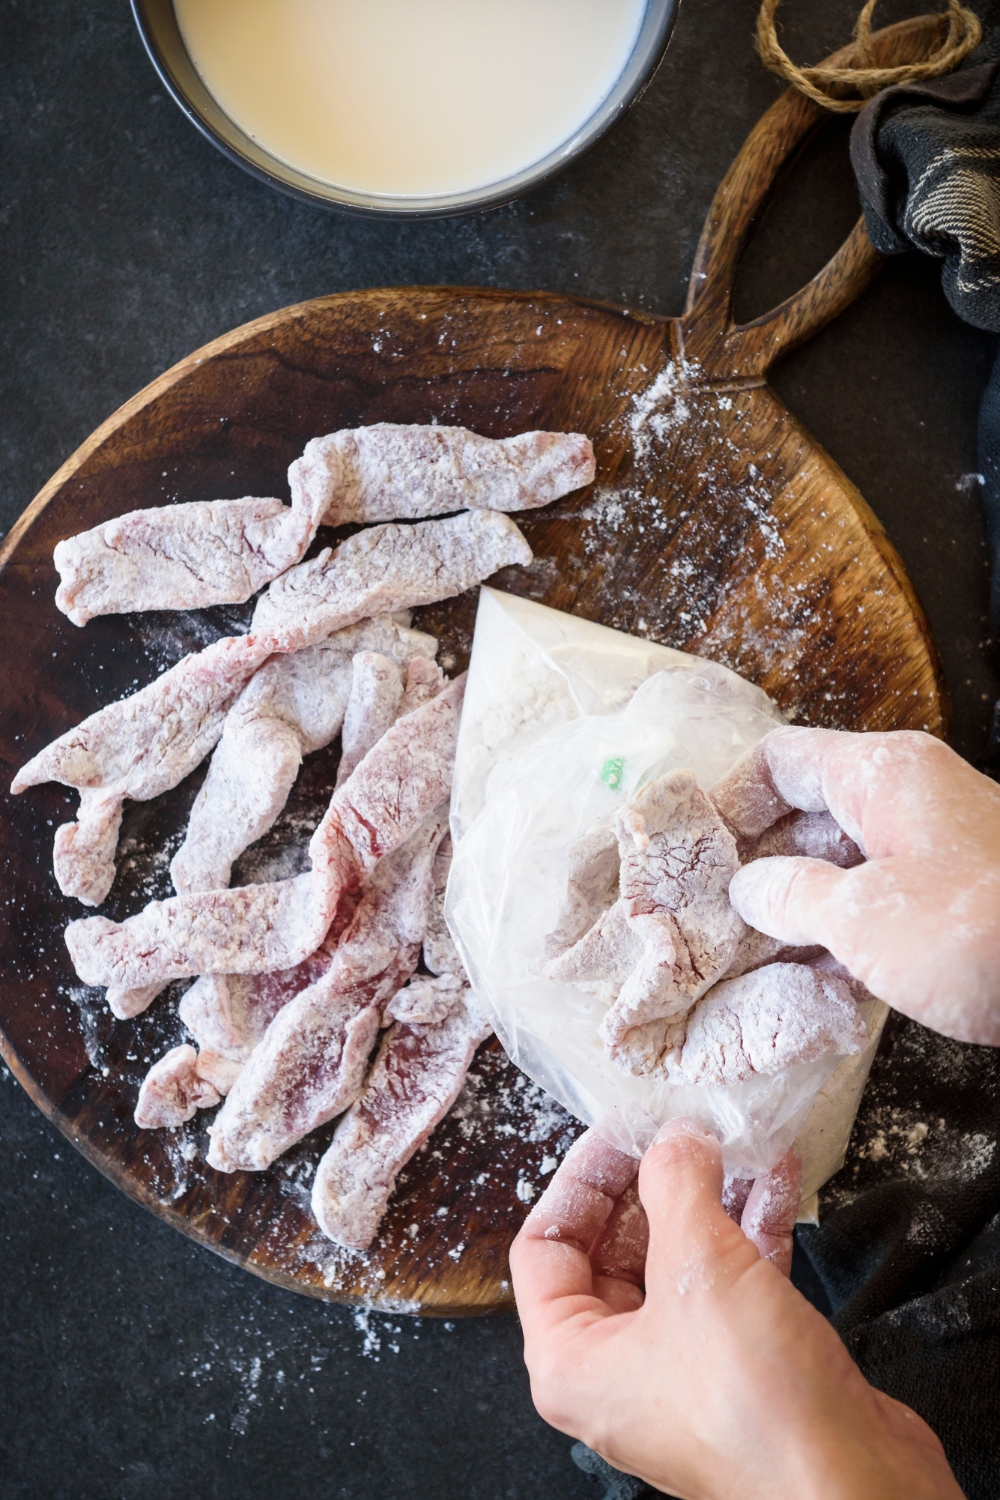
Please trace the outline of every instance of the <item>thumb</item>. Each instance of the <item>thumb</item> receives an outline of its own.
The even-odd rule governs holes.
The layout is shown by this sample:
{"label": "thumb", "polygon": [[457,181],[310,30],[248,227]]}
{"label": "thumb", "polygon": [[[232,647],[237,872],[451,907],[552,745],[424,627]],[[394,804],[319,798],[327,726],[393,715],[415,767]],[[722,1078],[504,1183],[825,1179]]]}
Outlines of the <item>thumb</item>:
{"label": "thumb", "polygon": [[730,900],[738,913],[749,925],[770,936],[790,944],[832,946],[834,930],[843,914],[844,899],[853,873],[823,860],[803,857],[775,856],[756,860],[744,866],[733,876],[729,889]]}
{"label": "thumb", "polygon": [[692,1119],[679,1118],[665,1124],[644,1157],[639,1171],[638,1192],[650,1226],[645,1278],[648,1301],[664,1295],[674,1295],[714,1284],[728,1251],[756,1256],[745,1236],[722,1206],[723,1173],[721,1147],[717,1138]]}

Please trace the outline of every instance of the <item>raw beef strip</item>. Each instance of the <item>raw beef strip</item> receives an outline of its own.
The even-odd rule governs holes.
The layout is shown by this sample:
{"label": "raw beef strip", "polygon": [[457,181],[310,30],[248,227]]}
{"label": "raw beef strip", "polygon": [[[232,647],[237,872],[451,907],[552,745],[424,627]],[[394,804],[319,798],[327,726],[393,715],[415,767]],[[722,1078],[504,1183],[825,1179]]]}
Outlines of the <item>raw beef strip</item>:
{"label": "raw beef strip", "polygon": [[220,1102],[220,1092],[197,1071],[198,1059],[194,1047],[184,1044],[174,1048],[155,1063],[145,1077],[141,1086],[135,1112],[136,1123],[143,1129],[174,1128],[191,1119],[199,1109],[210,1108]]}
{"label": "raw beef strip", "polygon": [[398,845],[450,792],[466,674],[462,674],[435,698],[398,721],[377,742],[334,795],[331,806],[337,810],[343,828],[366,869],[371,867],[382,855]]}
{"label": "raw beef strip", "polygon": [[[220,738],[227,713],[249,680],[275,648],[276,642],[263,635],[223,638],[201,652],[187,657],[136,694],[103,708],[44,748],[17,773],[10,790],[15,794],[50,780],[111,799],[149,800],[174,787],[200,763]],[[57,831],[57,878],[62,874],[76,886],[65,893],[72,895],[83,889],[94,903],[100,888],[109,889],[114,874],[110,816],[98,832],[82,806],[86,821],[81,835],[69,824]]]}
{"label": "raw beef strip", "polygon": [[324,938],[342,900],[358,884],[358,860],[367,869],[396,848],[449,796],[465,679],[463,675],[429,703],[399,721],[378,742],[335,796],[309,844],[313,871],[281,882],[190,894],[150,903],[142,912],[118,925],[99,917],[77,920],[66,929],[66,942],[78,974],[85,983],[134,989],[198,974],[255,973],[293,967],[314,952]]}
{"label": "raw beef strip", "polygon": [[371,1245],[400,1171],[429,1136],[457,1099],[476,1048],[490,1030],[470,1014],[459,991],[444,1018],[427,1024],[397,1021],[387,1030],[365,1087],[338,1126],[332,1142],[319,1164],[312,1194],[313,1212],[325,1236],[349,1249],[362,1250]]}
{"label": "raw beef strip", "polygon": [[334,811],[329,810],[310,841],[311,872],[273,883],[191,894],[149,903],[144,910],[119,925],[99,916],[70,923],[64,935],[74,964],[83,981],[130,991],[188,976],[215,973],[254,973],[294,967],[318,948],[335,916],[339,901],[358,884],[358,861]]}
{"label": "raw beef strip", "polygon": [[690,771],[674,771],[648,784],[615,819],[619,841],[621,898],[629,928],[642,941],[643,953],[599,1029],[609,1054],[624,1070],[641,1075],[654,1070],[673,1041],[674,1025],[660,1026],[688,1009],[726,971],[746,927],[729,903],[728,886],[739,864],[735,841]]}
{"label": "raw beef strip", "polygon": [[314,536],[319,517],[301,498],[289,508],[276,498],[192,502],[133,511],[56,544],[53,561],[62,579],[55,603],[78,627],[98,615],[158,609],[187,609],[242,602],[302,558]]}
{"label": "raw beef strip", "polygon": [[435,857],[433,872],[433,892],[423,946],[423,960],[426,967],[435,975],[453,974],[464,975],[464,967],[444,918],[444,904],[453,851],[451,836],[448,832],[443,839]]}
{"label": "raw beef strip", "polygon": [[415,657],[434,656],[437,644],[433,637],[407,629],[388,617],[355,624],[302,651],[270,658],[256,673],[226,716],[223,734],[191,812],[186,838],[170,866],[178,894],[227,887],[235,858],[267,831],[285,804],[303,757],[324,747],[340,732],[350,688],[353,654],[379,650],[401,666]]}
{"label": "raw beef strip", "polygon": [[61,825],[56,831],[53,853],[54,872],[61,891],[89,906],[101,905],[116,878],[115,859],[123,808],[123,797],[115,794],[109,795],[97,790],[82,789],[76,822]]}
{"label": "raw beef strip", "polygon": [[386,525],[369,528],[287,572],[270,586],[257,604],[251,629],[275,635],[286,643],[286,649],[300,649],[360,619],[444,600],[474,587],[504,566],[531,563],[532,552],[517,526],[505,515],[488,511],[471,511],[448,519],[426,521],[411,525]]}
{"label": "raw beef strip", "polygon": [[427,517],[475,507],[507,512],[543,506],[594,480],[595,462],[591,442],[581,434],[531,432],[500,440],[489,439],[461,427],[382,423],[338,432],[311,440],[287,473],[293,498],[329,525]]}
{"label": "raw beef strip", "polygon": [[399,711],[399,718],[414,711],[438,695],[449,683],[443,671],[433,660],[415,657],[407,665],[404,681],[404,689]]}
{"label": "raw beef strip", "polygon": [[379,863],[325,974],[280,1009],[245,1066],[212,1127],[208,1163],[223,1171],[263,1169],[301,1138],[345,1109],[358,1094],[385,1003],[415,968],[423,936],[431,890],[433,857],[445,827],[444,813],[423,823],[405,844]]}
{"label": "raw beef strip", "polygon": [[341,757],[335,785],[341,786],[357,765],[398,717],[403,695],[403,677],[398,665],[383,654],[373,651],[364,651],[355,655],[352,664],[352,677],[341,734]]}
{"label": "raw beef strip", "polygon": [[669,1069],[683,1083],[737,1084],[759,1075],[772,1075],[793,1064],[812,1060],[829,1053],[858,1054],[867,1043],[867,1029],[847,985],[840,979],[799,964],[772,964],[714,986],[695,1007],[689,1019],[682,1051]]}
{"label": "raw beef strip", "polygon": [[609,823],[601,823],[578,839],[570,849],[566,901],[556,925],[545,941],[545,956],[551,959],[571,948],[617,900],[620,858],[616,829]]}

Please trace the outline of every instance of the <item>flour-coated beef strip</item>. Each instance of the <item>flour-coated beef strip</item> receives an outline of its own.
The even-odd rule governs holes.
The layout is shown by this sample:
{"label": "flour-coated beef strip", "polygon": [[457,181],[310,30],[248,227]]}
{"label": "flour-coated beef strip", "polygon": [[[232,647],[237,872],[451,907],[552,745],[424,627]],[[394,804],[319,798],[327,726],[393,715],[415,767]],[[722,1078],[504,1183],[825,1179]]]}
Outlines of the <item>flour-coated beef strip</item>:
{"label": "flour-coated beef strip", "polygon": [[847,985],[841,979],[800,964],[771,964],[743,976],[718,983],[700,1000],[689,1017],[682,1051],[671,1060],[670,1073],[683,1083],[736,1084],[760,1075],[772,1075],[787,1067],[832,1053],[851,1055],[862,1051],[867,1041],[867,1029]]}
{"label": "flour-coated beef strip", "polygon": [[644,946],[641,958],[621,989],[599,1030],[611,1057],[628,1072],[643,1074],[654,1071],[675,1040],[675,1018],[688,1009],[727,970],[745,927],[728,900],[728,886],[739,865],[735,841],[690,771],[674,771],[654,781],[641,790],[616,818],[620,857],[620,895],[628,925]]}
{"label": "flour-coated beef strip", "polygon": [[581,836],[570,848],[566,900],[555,927],[545,940],[545,957],[551,960],[573,947],[613,904],[618,896],[620,857],[617,833],[612,823],[601,823]]}
{"label": "flour-coated beef strip", "polygon": [[298,1140],[345,1109],[360,1091],[368,1058],[380,1025],[383,1006],[417,965],[431,891],[433,857],[446,825],[443,810],[377,865],[326,974],[280,1009],[243,1069],[211,1129],[210,1164],[223,1171],[263,1169]]}
{"label": "flour-coated beef strip", "polygon": [[797,856],[821,859],[846,869],[854,867],[864,862],[865,857],[858,845],[848,836],[828,811],[802,812],[796,810],[781,819],[766,830],[742,852],[741,862],[746,863],[759,858],[777,856]]}
{"label": "flour-coated beef strip", "polygon": [[776,788],[768,761],[765,736],[748,750],[725,775],[710,788],[710,799],[728,827],[740,841],[751,842],[756,840],[773,824],[793,811],[793,807]]}
{"label": "flour-coated beef strip", "polygon": [[319,518],[301,498],[290,508],[277,499],[246,498],[235,500],[200,501],[133,511],[58,543],[53,558],[61,579],[55,604],[79,627],[95,616],[124,612],[201,608],[224,603],[241,603],[303,557],[316,531]]}
{"label": "flour-coated beef strip", "polygon": [[737,977],[774,962],[805,963],[820,955],[824,951],[818,944],[804,947],[793,946],[747,926],[728,966],[722,977],[726,979]]}
{"label": "flour-coated beef strip", "polygon": [[119,1019],[130,1019],[144,1012],[165,987],[167,983],[158,981],[150,985],[132,988],[113,986],[107,988],[105,997],[110,1010]]}
{"label": "flour-coated beef strip", "polygon": [[208,1049],[202,1049],[198,1052],[196,1071],[199,1077],[210,1083],[221,1098],[228,1094],[236,1081],[243,1065]]}
{"label": "flour-coated beef strip", "polygon": [[397,663],[381,653],[373,651],[361,651],[353,657],[351,683],[341,733],[341,756],[336,783],[339,788],[356,766],[399,716],[404,686],[402,673]]}
{"label": "flour-coated beef strip", "polygon": [[292,967],[313,953],[325,937],[343,896],[358,884],[358,864],[369,871],[382,856],[395,850],[449,795],[465,679],[463,675],[429,703],[393,725],[336,793],[309,844],[313,870],[286,881],[185,895],[150,903],[142,912],[117,925],[101,917],[77,920],[66,929],[66,940],[77,972],[85,983],[134,989],[198,974],[253,973]]}
{"label": "flour-coated beef strip", "polygon": [[300,739],[303,755],[312,753],[328,745],[341,730],[350,692],[354,656],[360,652],[379,652],[402,668],[415,658],[433,660],[438,642],[430,635],[407,628],[390,615],[362,621],[330,635],[314,645],[298,651],[272,657],[260,669],[236,701],[227,720],[226,728],[267,718],[280,720],[294,728]]}
{"label": "flour-coated beef strip", "polygon": [[389,617],[361,622],[301,651],[271,657],[252,678],[229,711],[206,777],[192,808],[186,838],[171,863],[171,874],[179,894],[228,886],[234,860],[269,829],[284,806],[304,756],[327,746],[341,730],[350,691],[353,655],[377,650],[402,667],[415,656],[432,657],[438,645],[433,637],[407,629]]}
{"label": "flour-coated beef strip", "polygon": [[115,858],[123,809],[123,797],[85,788],[81,793],[77,820],[60,826],[56,831],[53,850],[53,868],[60,890],[89,906],[100,906],[110,890],[116,874]]}
{"label": "flour-coated beef strip", "polygon": [[134,990],[205,972],[242,972],[287,967],[298,962],[317,946],[326,925],[317,914],[314,883],[310,873],[289,880],[222,891],[205,892],[149,903],[143,911],[119,924],[100,917],[77,920],[66,929],[66,942],[78,974],[85,983]]}
{"label": "flour-coated beef strip", "polygon": [[453,849],[451,836],[448,832],[443,839],[435,857],[433,872],[433,891],[423,945],[423,962],[433,975],[464,975],[464,967],[445,920],[444,908],[447,885],[452,861]]}
{"label": "flour-coated beef strip", "polygon": [[299,1140],[346,1109],[360,1090],[370,1052],[377,1038],[383,998],[377,978],[343,990],[328,977],[302,991],[277,1014],[251,1058],[244,1065],[211,1129],[207,1163],[219,1171],[263,1170]]}
{"label": "flour-coated beef strip", "polygon": [[360,888],[348,888],[342,895],[333,920],[323,940],[315,952],[291,968],[255,974],[220,974],[200,976],[181,997],[178,1014],[203,1051],[207,1049],[242,1065],[248,1058],[278,1011],[299,993],[322,977],[329,969],[341,938],[351,923],[361,897]]}
{"label": "flour-coated beef strip", "polygon": [[856,978],[843,964],[827,951],[821,950],[818,955],[800,961],[805,963],[818,974],[840,980],[845,984],[858,1005],[875,1002],[876,998],[861,981]]}
{"label": "flour-coated beef strip", "polygon": [[188,655],[146,687],[127,698],[107,705],[39,751],[16,775],[11,786],[12,794],[49,781],[138,800],[148,800],[173,787],[198,765],[219,738],[227,712],[252,676],[276,648],[275,640],[261,634],[222,638],[199,653]]}
{"label": "flour-coated beef strip", "polygon": [[293,967],[314,952],[324,939],[343,895],[359,883],[357,857],[331,808],[310,840],[312,871],[283,881],[185,895],[149,903],[143,911],[119,924],[98,916],[69,924],[65,937],[76,971],[84,982],[130,990],[189,976],[214,973],[256,973]]}
{"label": "flour-coated beef strip", "polygon": [[178,1014],[201,1048],[211,1050],[241,1064],[247,1060],[276,1014],[299,993],[322,977],[330,967],[337,942],[329,935],[313,954],[292,968],[259,974],[225,974],[200,976],[181,998]]}
{"label": "flour-coated beef strip", "polygon": [[348,540],[336,551],[290,572],[261,602],[254,618],[269,618],[278,631],[225,639],[180,663],[140,693],[100,711],[41,752],[17,774],[12,792],[49,780],[145,800],[169,789],[196,767],[220,737],[226,715],[252,674],[274,653],[301,649],[366,617],[448,597],[478,583],[504,565],[530,561],[530,550],[516,527],[505,517],[489,511],[411,526],[375,528]]}
{"label": "flour-coated beef strip", "polygon": [[595,464],[591,442],[581,434],[531,432],[495,441],[460,427],[381,423],[340,431],[309,441],[302,456],[291,465],[288,475],[292,496],[330,525],[427,517],[472,508],[508,511],[540,507],[594,480]]}
{"label": "flour-coated beef strip", "polygon": [[558,954],[544,966],[543,974],[550,979],[573,984],[610,1004],[616,1000],[624,984],[641,961],[645,950],[642,939],[629,923],[625,904],[619,899],[606,911],[601,914],[593,925],[573,946]]}
{"label": "flour-coated beef strip", "polygon": [[302,763],[301,738],[293,726],[275,717],[246,720],[223,735],[212,757],[206,777],[193,804],[184,841],[171,862],[170,871],[175,891],[181,896],[228,887],[235,859],[272,827],[286,803]]}
{"label": "flour-coated beef strip", "polygon": [[331,806],[335,810],[364,867],[369,869],[384,854],[398,846],[450,793],[466,674],[462,674],[429,702],[399,720],[381,737],[334,795]]}
{"label": "flour-coated beef strip", "polygon": [[[274,650],[276,643],[264,635],[223,638],[201,652],[188,656],[139,692],[103,708],[44,748],[18,772],[10,788],[13,794],[50,780],[103,796],[110,808],[112,799],[149,800],[174,787],[199,765],[220,738],[226,716],[248,681]],[[101,891],[106,894],[114,875],[110,821],[98,831],[88,816],[90,807],[81,807],[85,821],[81,832],[66,824],[57,833],[56,870],[68,883],[67,895],[84,894],[94,905]]]}
{"label": "flour-coated beef strip", "polygon": [[349,1249],[362,1250],[372,1243],[401,1169],[426,1140],[457,1099],[478,1044],[489,1034],[489,1027],[470,1012],[459,991],[443,1018],[426,1024],[399,1021],[392,1024],[382,1040],[378,1056],[362,1091],[338,1126],[331,1145],[319,1163],[312,1194],[313,1212],[325,1236]]}
{"label": "flour-coated beef strip", "polygon": [[254,613],[252,629],[280,636],[290,649],[300,649],[361,619],[437,602],[474,587],[505,566],[530,563],[532,552],[517,526],[507,516],[488,511],[473,511],[443,520],[422,521],[412,525],[382,525],[365,530],[281,575],[261,598]]}
{"label": "flour-coated beef strip", "polygon": [[175,1128],[192,1118],[199,1109],[210,1108],[219,1103],[220,1093],[210,1081],[197,1071],[198,1056],[192,1045],[184,1044],[172,1049],[154,1064],[146,1075],[141,1086],[135,1112],[136,1123],[143,1129]]}
{"label": "flour-coated beef strip", "polygon": [[444,973],[435,977],[414,976],[409,983],[394,994],[386,1006],[383,1015],[383,1025],[398,1021],[408,1024],[437,1024],[453,1012],[459,1000],[465,1005],[469,990],[468,981],[462,973]]}
{"label": "flour-coated beef strip", "polygon": [[407,664],[404,680],[404,689],[399,711],[399,718],[409,714],[433,699],[447,686],[448,680],[440,666],[434,660],[415,657]]}

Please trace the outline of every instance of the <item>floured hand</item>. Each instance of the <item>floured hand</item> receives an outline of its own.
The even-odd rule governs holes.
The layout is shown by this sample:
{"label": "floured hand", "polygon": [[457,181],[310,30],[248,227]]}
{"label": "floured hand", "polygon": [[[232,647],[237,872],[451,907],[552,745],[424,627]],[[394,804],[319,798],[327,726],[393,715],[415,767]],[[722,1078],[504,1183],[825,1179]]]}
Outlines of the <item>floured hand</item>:
{"label": "floured hand", "polygon": [[794,807],[811,812],[827,809],[867,856],[867,862],[850,869],[802,856],[762,858],[742,867],[729,887],[733,905],[749,925],[788,943],[824,945],[877,997],[934,1030],[964,1041],[1000,1046],[1000,788],[931,736],[916,732],[855,734],[828,730],[788,727],[770,733],[712,789],[711,798],[739,839],[751,840]]}
{"label": "floured hand", "polygon": [[962,1500],[939,1441],[915,1413],[868,1385],[830,1325],[786,1280],[799,1193],[798,1164],[791,1155],[752,1188],[738,1226],[722,1206],[723,1173],[719,1143],[693,1121],[677,1120],[664,1127],[636,1173],[637,1164],[590,1131],[575,1144],[511,1247],[511,1266],[534,1402],[546,1421],[593,1446],[610,1463],[683,1500],[935,1500]]}

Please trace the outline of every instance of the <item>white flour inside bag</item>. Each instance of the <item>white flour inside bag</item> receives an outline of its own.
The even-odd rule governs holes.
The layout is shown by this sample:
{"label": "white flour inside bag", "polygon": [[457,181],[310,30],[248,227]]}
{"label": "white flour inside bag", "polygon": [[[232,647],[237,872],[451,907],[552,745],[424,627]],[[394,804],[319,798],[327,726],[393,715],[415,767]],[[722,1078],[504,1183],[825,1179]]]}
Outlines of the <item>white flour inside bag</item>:
{"label": "white flour inside bag", "polygon": [[[616,842],[634,825],[639,864],[649,839],[632,811],[672,796],[714,818],[704,793],[762,736],[785,720],[767,695],[725,667],[486,588],[482,589],[455,771],[452,818],[455,852],[446,903],[447,920],[480,1000],[514,1063],[576,1116],[639,1156],[661,1123],[679,1115],[694,1115],[719,1134],[728,1173],[750,1177],[769,1170],[794,1140],[804,1157],[804,1200],[839,1168],[886,1010],[870,998],[855,1006],[841,982],[810,970],[755,969],[792,995],[800,981],[842,1006],[841,1024],[826,1028],[805,1060],[755,1073],[753,1027],[736,1023],[738,1062],[734,1064],[728,996],[735,981],[692,993],[700,1002],[688,1034],[716,1036],[725,1067],[685,1064],[684,1025],[674,1026],[679,1044],[670,1052],[673,1021],[654,1018],[662,1056],[645,1074],[606,1041],[623,983],[580,983],[547,976],[559,934],[581,899],[574,886],[582,849],[601,846],[583,891],[601,917],[587,936],[615,953],[615,924],[628,893]],[[625,970],[649,963],[620,919]],[[768,1027],[767,1005],[751,994],[758,1031]],[[602,860],[608,867],[608,892],[598,891]]]}

